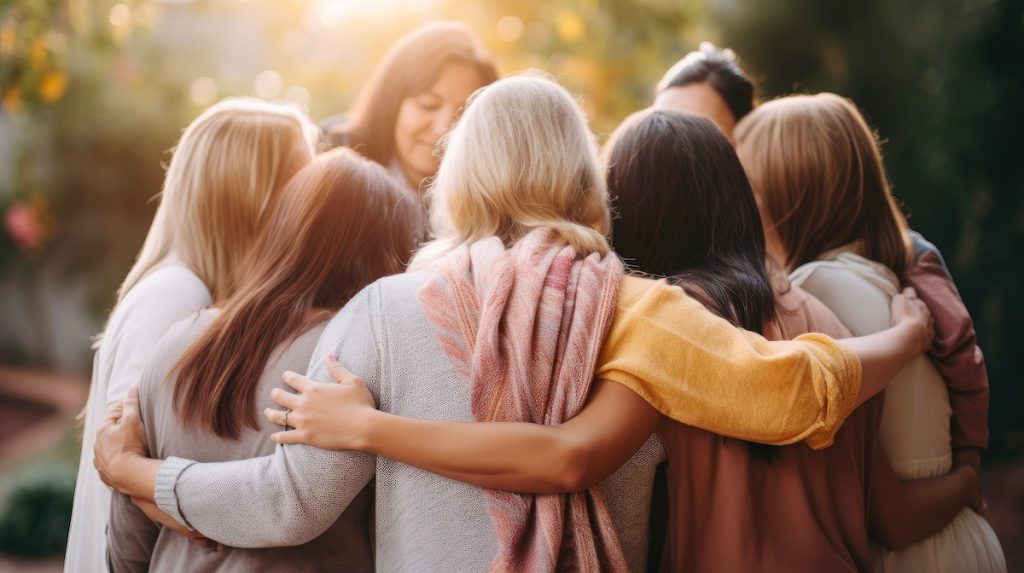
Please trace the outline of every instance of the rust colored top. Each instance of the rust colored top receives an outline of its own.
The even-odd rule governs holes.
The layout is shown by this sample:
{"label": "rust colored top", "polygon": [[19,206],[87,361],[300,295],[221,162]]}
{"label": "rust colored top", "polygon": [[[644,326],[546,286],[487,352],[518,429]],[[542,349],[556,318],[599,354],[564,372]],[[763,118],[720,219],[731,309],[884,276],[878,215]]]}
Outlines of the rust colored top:
{"label": "rust colored top", "polygon": [[[657,432],[666,450],[669,500],[668,527],[662,561],[662,571],[794,572],[799,571],[872,571],[873,561],[867,533],[868,493],[883,402],[879,395],[855,410],[836,434],[833,446],[816,452],[803,443],[774,448],[769,459],[752,454],[748,442],[723,437],[663,418]],[[790,339],[806,332],[820,332],[836,338],[850,337],[850,332],[823,303],[793,285],[786,293],[776,294],[778,321],[766,325],[764,336],[771,340]]]}
{"label": "rust colored top", "polygon": [[939,251],[917,233],[912,233],[915,255],[914,263],[902,277],[906,285],[914,287],[920,297],[927,305],[934,319],[935,337],[929,356],[933,364],[946,382],[953,415],[951,422],[952,447],[955,454],[971,450],[968,454],[976,465],[980,460],[980,451],[988,446],[988,428],[989,384],[983,355],[978,345],[973,323]]}

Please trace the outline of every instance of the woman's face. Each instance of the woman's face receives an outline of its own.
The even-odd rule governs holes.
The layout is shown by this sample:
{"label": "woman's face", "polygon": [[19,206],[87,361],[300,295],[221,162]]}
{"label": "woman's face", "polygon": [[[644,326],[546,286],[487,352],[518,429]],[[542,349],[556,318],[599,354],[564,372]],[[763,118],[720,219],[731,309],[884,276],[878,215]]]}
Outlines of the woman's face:
{"label": "woman's face", "polygon": [[693,83],[682,86],[668,88],[657,95],[654,102],[654,107],[662,107],[704,116],[713,121],[732,143],[736,119],[722,98],[712,87],[705,83]]}
{"label": "woman's face", "polygon": [[439,160],[434,154],[434,149],[441,138],[452,126],[459,111],[472,93],[484,84],[478,72],[471,65],[460,63],[450,63],[443,67],[434,83],[425,92],[406,98],[400,105],[395,130],[396,159],[411,185],[418,187],[422,179],[434,175],[439,167]]}

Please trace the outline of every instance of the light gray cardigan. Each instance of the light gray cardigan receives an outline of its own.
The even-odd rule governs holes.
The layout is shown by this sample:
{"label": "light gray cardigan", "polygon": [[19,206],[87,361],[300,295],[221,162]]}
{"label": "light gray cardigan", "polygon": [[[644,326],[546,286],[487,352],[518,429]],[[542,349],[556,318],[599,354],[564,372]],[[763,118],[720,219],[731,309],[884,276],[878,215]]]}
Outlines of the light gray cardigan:
{"label": "light gray cardigan", "polygon": [[[221,551],[208,550],[171,531],[157,527],[122,494],[114,494],[111,504],[111,516],[108,534],[108,555],[110,570],[114,573],[140,571],[239,572],[286,570],[295,573],[316,573],[331,567],[353,572],[373,571],[372,534],[373,491],[366,487],[341,516],[320,535],[301,546],[260,549],[228,548]],[[184,456],[203,461],[239,460],[272,453],[275,446],[268,436],[281,428],[265,420],[262,414],[263,408],[275,406],[268,396],[272,388],[286,387],[281,380],[282,371],[303,369],[327,323],[322,321],[293,340],[279,346],[268,358],[254,395],[254,411],[259,428],[243,427],[237,440],[221,438],[204,428],[185,424],[173,410],[174,380],[167,376],[180,357],[209,327],[218,311],[207,309],[174,325],[153,350],[140,385],[140,406],[147,432],[149,450],[155,457]]]}
{"label": "light gray cardigan", "polygon": [[[331,452],[303,445],[278,446],[273,455],[244,461],[203,464],[177,458],[167,459],[157,479],[156,500],[164,511],[216,541],[235,547],[281,546],[309,542],[332,524],[364,486],[376,475],[376,565],[380,571],[485,571],[496,552],[497,540],[482,488],[444,478],[386,458],[358,452]],[[332,381],[324,366],[324,357],[331,351],[353,372],[364,379],[381,410],[413,418],[472,421],[469,382],[460,376],[438,343],[415,293],[429,277],[428,271],[383,278],[360,292],[326,327],[311,362],[308,376],[324,384]],[[634,457],[603,483],[607,502],[628,563],[633,571],[644,570],[648,537],[648,517],[655,466],[665,457],[659,442],[653,435]]]}

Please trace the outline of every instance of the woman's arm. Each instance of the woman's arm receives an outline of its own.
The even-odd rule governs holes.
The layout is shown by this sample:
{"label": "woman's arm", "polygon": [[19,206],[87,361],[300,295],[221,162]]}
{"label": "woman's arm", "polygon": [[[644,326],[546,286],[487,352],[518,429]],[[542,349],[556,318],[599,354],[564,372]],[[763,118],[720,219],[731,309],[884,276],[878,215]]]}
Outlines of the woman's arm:
{"label": "woman's arm", "polygon": [[[455,479],[490,488],[533,493],[578,491],[602,480],[623,464],[649,436],[658,420],[658,412],[636,393],[618,384],[598,380],[579,415],[556,427],[521,423],[459,423],[409,419],[375,411],[372,398],[359,379],[328,357],[328,370],[338,384],[323,386],[297,375],[288,375],[284,380],[302,394],[294,395],[276,389],[272,395],[274,401],[290,410],[287,423],[297,429],[273,435],[277,443],[304,443],[327,449],[351,449],[375,453]],[[880,381],[894,375],[905,360],[921,352],[927,320],[923,305],[913,302],[907,295],[893,302],[893,315],[898,324],[887,332],[843,341],[864,360],[870,380],[858,401],[866,399],[882,388]],[[731,404],[733,412],[759,408],[758,396],[750,396],[750,402]],[[282,411],[269,409],[264,413],[273,423],[284,424]],[[799,376],[784,382],[791,393],[800,389]],[[718,432],[724,423],[714,419],[705,429]],[[690,381],[681,369],[675,382],[679,387]],[[719,380],[722,385],[736,381]]]}
{"label": "woman's arm", "polygon": [[[742,331],[710,313],[678,288],[659,281],[627,277],[621,286],[617,314],[600,356],[597,376],[627,386],[668,417],[688,425],[742,440],[779,445],[803,441],[814,448],[827,447],[845,418],[862,399],[876,392],[899,367],[921,349],[929,337],[928,316],[922,304],[909,304],[903,324],[865,340],[842,344],[822,334],[804,334],[792,341],[769,342],[758,334]],[[863,373],[867,388],[861,392]]]}
{"label": "woman's arm", "polygon": [[[271,393],[274,401],[290,410],[287,421],[295,430],[273,434],[277,443],[304,443],[327,449],[353,449],[381,455],[451,478],[488,488],[530,493],[558,493],[583,490],[604,479],[627,461],[652,434],[660,414],[633,392],[617,383],[596,381],[584,407],[575,417],[560,425],[548,426],[526,423],[461,423],[411,419],[377,411],[372,398],[362,381],[328,357],[328,369],[338,385],[321,385],[295,374],[286,375],[285,381],[301,393],[297,395],[278,390]],[[265,414],[274,423],[283,424],[283,411],[268,409]]]}
{"label": "woman's arm", "polygon": [[940,531],[967,506],[980,511],[984,502],[981,498],[979,474],[969,465],[960,466],[944,476],[929,479],[901,481],[896,475],[887,457],[880,447],[876,447],[870,495],[871,500],[870,527],[872,536],[890,550],[903,549]]}
{"label": "woman's arm", "polygon": [[[303,445],[278,446],[273,455],[242,461],[203,464],[172,457],[162,463],[145,460],[128,438],[118,445],[118,427],[105,424],[96,444],[97,468],[111,485],[136,497],[155,500],[159,508],[180,523],[198,531],[209,539],[234,547],[267,547],[297,545],[310,541],[332,525],[375,473],[375,457],[357,452],[330,452]],[[378,346],[372,330],[369,293],[370,286],[352,299],[324,330],[315,355],[321,356],[330,351],[338,353],[376,390],[380,385]],[[320,360],[311,367],[310,377],[324,383],[331,381]],[[126,405],[123,426],[129,427],[136,423],[129,419],[137,414],[137,407]]]}
{"label": "woman's arm", "polygon": [[925,250],[907,271],[904,279],[907,284],[915,288],[935,315],[935,341],[928,352],[932,362],[942,375],[948,387],[953,416],[951,420],[951,435],[955,459],[960,463],[968,463],[980,469],[981,453],[988,445],[989,385],[984,357],[978,345],[973,322],[952,279],[942,262],[938,251],[925,242]]}

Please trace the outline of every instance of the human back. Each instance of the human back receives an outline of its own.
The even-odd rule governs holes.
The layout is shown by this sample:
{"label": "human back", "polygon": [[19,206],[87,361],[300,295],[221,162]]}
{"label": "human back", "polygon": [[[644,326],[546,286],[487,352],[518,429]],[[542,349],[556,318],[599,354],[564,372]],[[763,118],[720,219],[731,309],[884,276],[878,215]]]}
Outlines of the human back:
{"label": "human back", "polygon": [[[242,259],[263,219],[267,204],[289,177],[310,160],[316,129],[301,113],[290,107],[253,100],[229,99],[212,106],[189,125],[172,154],[156,215],[137,259],[117,293],[116,304],[97,343],[89,399],[86,407],[82,451],[66,560],[67,569],[104,571],[103,548],[110,496],[92,466],[92,442],[108,405],[121,400],[130,386],[138,382],[153,348],[169,327],[195,309],[209,304],[218,296],[226,296],[233,290],[235,266]],[[263,159],[253,168],[255,158]]]}
{"label": "human back", "polygon": [[[823,304],[785,279],[775,265],[766,266],[764,235],[751,188],[731,143],[709,119],[663,109],[648,109],[632,115],[615,131],[606,149],[609,187],[620,212],[612,227],[616,250],[641,271],[669,277],[711,310],[736,325],[760,332],[769,340],[789,340],[811,331],[846,339],[851,333]],[[871,551],[867,536],[867,489],[880,415],[879,400],[875,397],[853,412],[835,436],[833,446],[817,452],[802,444],[770,448],[728,438],[663,417],[656,432],[667,450],[668,524],[661,566],[665,571],[796,571],[855,571],[870,568]]]}

